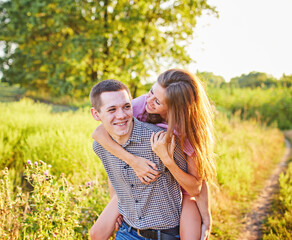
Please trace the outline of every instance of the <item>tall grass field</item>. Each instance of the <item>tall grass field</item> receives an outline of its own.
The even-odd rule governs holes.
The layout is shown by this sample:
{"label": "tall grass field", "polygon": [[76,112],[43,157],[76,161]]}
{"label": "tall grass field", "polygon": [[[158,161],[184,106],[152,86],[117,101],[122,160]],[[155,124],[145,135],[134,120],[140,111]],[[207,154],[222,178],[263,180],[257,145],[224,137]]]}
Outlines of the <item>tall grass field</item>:
{"label": "tall grass field", "polygon": [[292,129],[292,87],[288,88],[276,88],[264,89],[258,88],[254,89],[244,88],[245,89],[237,88],[208,88],[208,94],[219,110],[226,112],[230,116],[236,113],[240,115],[241,119],[256,119],[260,123],[276,127],[282,130]]}
{"label": "tall grass field", "polygon": [[[0,121],[0,170],[2,169],[0,184],[0,236],[6,239],[89,239],[88,231],[109,200],[106,182],[107,177],[101,162],[93,152],[91,134],[98,123],[91,116],[88,108],[72,111],[54,113],[51,106],[26,99],[16,102],[0,103],[1,116]],[[255,119],[249,120],[241,120],[239,116],[229,116],[223,113],[217,112],[215,121],[216,131],[216,153],[217,179],[212,189],[212,205],[213,225],[211,239],[237,239],[243,226],[242,217],[249,211],[251,203],[262,186],[263,180],[267,178],[282,156],[284,147],[283,134],[276,128],[268,127],[264,124],[260,125]]]}

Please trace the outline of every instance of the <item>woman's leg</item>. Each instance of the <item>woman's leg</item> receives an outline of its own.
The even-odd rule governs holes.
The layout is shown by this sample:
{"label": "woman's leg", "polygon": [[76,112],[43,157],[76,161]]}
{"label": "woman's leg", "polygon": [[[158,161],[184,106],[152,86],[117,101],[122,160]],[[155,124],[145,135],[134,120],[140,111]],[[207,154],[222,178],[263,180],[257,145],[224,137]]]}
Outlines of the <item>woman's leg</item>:
{"label": "woman's leg", "polygon": [[92,240],[108,240],[112,235],[115,228],[116,221],[119,215],[120,215],[118,209],[118,199],[116,195],[113,196],[113,197],[104,209],[100,216],[99,217],[90,230],[90,236]]}
{"label": "woman's leg", "polygon": [[181,240],[195,240],[200,239],[201,233],[201,218],[196,202],[195,198],[193,198],[186,194],[183,194],[182,207],[182,212],[180,222],[180,234]]}

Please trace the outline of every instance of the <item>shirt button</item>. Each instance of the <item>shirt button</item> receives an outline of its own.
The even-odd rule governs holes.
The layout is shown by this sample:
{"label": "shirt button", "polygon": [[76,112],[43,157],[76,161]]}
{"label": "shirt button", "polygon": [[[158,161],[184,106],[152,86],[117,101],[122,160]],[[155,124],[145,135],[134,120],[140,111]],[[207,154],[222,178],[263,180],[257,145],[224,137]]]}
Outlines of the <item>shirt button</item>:
{"label": "shirt button", "polygon": [[136,203],[138,203],[138,200],[135,200]]}
{"label": "shirt button", "polygon": [[124,169],[128,168],[127,167],[127,166],[128,165],[124,166]]}
{"label": "shirt button", "polygon": [[139,217],[139,220],[143,219],[141,218],[143,217]]}
{"label": "shirt button", "polygon": [[134,184],[131,184],[132,189],[134,186]]}

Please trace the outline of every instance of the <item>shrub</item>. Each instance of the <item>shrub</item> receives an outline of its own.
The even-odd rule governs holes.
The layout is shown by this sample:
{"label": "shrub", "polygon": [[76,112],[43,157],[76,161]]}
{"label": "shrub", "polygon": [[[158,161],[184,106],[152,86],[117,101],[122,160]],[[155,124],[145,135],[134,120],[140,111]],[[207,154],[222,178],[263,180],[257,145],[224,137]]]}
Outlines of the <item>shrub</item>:
{"label": "shrub", "polygon": [[[63,174],[58,178],[50,174],[50,166],[42,161],[32,163],[29,159],[26,164],[25,177],[27,185],[26,190],[17,186],[17,191],[14,195],[10,190],[11,186],[8,175],[8,170],[6,167],[2,172],[0,183],[0,235],[7,239],[49,239],[53,238],[60,239],[84,239],[89,237],[88,230],[92,225],[95,220],[96,216],[104,207],[107,201],[107,193],[94,182],[89,182],[84,185],[74,186],[69,183]],[[99,201],[99,207],[94,210],[95,204],[92,204],[92,199],[96,199],[98,195]]]}

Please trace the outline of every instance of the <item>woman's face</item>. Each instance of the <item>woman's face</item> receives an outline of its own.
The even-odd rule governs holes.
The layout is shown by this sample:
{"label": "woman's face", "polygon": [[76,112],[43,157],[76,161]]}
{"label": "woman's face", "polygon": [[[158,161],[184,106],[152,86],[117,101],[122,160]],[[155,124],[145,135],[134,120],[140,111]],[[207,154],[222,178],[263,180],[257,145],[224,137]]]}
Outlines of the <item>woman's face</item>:
{"label": "woman's face", "polygon": [[152,87],[148,94],[146,107],[146,111],[149,113],[154,114],[158,114],[165,120],[167,120],[167,114],[168,108],[165,101],[165,88],[163,88],[157,81]]}

